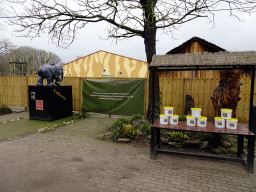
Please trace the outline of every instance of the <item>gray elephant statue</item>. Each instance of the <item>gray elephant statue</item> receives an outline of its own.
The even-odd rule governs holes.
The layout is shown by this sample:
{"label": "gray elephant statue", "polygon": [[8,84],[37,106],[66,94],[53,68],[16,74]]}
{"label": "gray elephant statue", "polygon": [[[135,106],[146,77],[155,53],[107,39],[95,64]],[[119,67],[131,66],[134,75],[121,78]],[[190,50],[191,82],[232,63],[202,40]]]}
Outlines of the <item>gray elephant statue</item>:
{"label": "gray elephant statue", "polygon": [[[49,65],[47,64],[43,64],[38,70],[38,77],[39,75],[37,82],[37,86],[43,86],[43,79],[46,78],[47,80],[47,84],[48,86],[52,86],[54,85],[53,81],[55,78],[55,85],[59,86],[61,81],[63,81],[63,69],[61,65],[57,64],[53,64]],[[61,79],[60,77],[61,75]]]}

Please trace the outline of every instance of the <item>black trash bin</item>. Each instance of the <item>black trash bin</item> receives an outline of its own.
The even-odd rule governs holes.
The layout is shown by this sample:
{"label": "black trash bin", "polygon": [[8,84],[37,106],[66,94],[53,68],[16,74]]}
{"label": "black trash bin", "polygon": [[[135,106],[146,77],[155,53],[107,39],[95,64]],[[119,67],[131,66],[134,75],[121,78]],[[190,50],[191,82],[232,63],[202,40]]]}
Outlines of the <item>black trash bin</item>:
{"label": "black trash bin", "polygon": [[28,86],[29,90],[29,115],[30,119],[37,120],[42,120],[51,121],[63,118],[70,116],[72,116],[72,86]]}

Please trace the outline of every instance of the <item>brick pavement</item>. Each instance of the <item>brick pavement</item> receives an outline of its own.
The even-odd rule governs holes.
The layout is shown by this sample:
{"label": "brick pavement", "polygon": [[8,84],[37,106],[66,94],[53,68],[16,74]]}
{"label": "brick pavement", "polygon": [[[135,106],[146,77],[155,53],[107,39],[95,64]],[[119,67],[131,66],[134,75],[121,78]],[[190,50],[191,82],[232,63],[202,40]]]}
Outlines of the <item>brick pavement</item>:
{"label": "brick pavement", "polygon": [[[23,138],[16,139],[9,141],[0,142],[0,191],[66,191],[117,191],[122,192],[139,191],[144,192],[157,191],[161,192],[170,191],[186,192],[187,191],[212,191],[216,192],[220,191],[256,191],[256,173],[252,174],[248,173],[242,165],[238,162],[233,162],[165,154],[158,155],[156,160],[150,160],[150,147],[134,147],[133,145],[116,143],[97,140],[94,137],[101,128],[114,121],[104,117],[99,118],[93,117],[89,118],[44,134],[36,133]],[[98,130],[92,127],[92,122],[97,124]]]}

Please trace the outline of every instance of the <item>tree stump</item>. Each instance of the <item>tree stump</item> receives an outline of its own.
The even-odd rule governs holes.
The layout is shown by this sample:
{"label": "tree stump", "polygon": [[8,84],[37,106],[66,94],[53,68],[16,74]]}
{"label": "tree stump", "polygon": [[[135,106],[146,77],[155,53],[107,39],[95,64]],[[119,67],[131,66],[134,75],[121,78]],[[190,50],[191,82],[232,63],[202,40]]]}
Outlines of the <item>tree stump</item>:
{"label": "tree stump", "polygon": [[220,73],[220,78],[219,85],[214,91],[213,95],[210,97],[212,101],[213,105],[215,109],[215,116],[221,117],[221,109],[224,108],[232,109],[233,110],[232,114],[232,118],[236,118],[236,113],[237,105],[240,100],[239,94],[241,93],[240,87],[243,83],[240,80],[240,76],[243,72],[239,70],[221,70]]}

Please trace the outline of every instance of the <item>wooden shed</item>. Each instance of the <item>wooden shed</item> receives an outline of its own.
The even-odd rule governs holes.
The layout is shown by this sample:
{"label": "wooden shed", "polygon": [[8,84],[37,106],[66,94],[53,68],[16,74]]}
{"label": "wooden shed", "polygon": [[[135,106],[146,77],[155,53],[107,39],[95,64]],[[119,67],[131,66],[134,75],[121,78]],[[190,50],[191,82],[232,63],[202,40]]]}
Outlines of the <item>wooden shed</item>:
{"label": "wooden shed", "polygon": [[[167,52],[166,54],[183,54],[187,53],[191,54],[195,54],[207,52],[213,53],[222,51],[226,51],[226,50],[216,45],[198,37],[193,37],[179,46]],[[171,77],[190,78],[208,78],[219,77],[219,71],[185,71],[187,72],[180,71],[172,72],[166,71],[168,72],[161,72],[160,74],[160,78],[163,77],[167,77],[167,78]]]}
{"label": "wooden shed", "polygon": [[[149,69],[157,69],[156,73],[169,72],[188,72],[192,70],[199,71],[203,71],[208,70],[212,71],[227,70],[240,70],[255,71],[256,59],[256,51],[250,52],[222,52],[212,53],[190,54],[159,55],[154,56],[150,65],[149,64]],[[195,106],[202,108],[202,115],[207,116],[210,121],[215,117],[214,108],[210,96],[212,95],[214,90],[219,84],[219,79],[215,78],[214,79],[206,78],[159,78],[160,89],[162,93],[162,101],[163,105],[161,111],[163,114],[163,106],[173,106],[175,109],[175,114],[184,115],[185,101],[184,95],[188,94],[192,96],[195,102]],[[250,87],[251,82],[254,82],[254,78],[247,78],[242,80],[244,84],[241,88],[241,93],[240,95],[241,99],[238,104],[236,118],[238,118],[240,122],[247,123],[249,119],[250,108],[252,108],[252,103],[256,101],[255,99],[251,101],[250,106],[248,101],[255,93]]]}
{"label": "wooden shed", "polygon": [[148,66],[147,62],[142,61],[123,56],[101,50],[66,64],[63,66],[64,72],[64,77],[113,77],[134,78],[147,78],[148,70]]}

